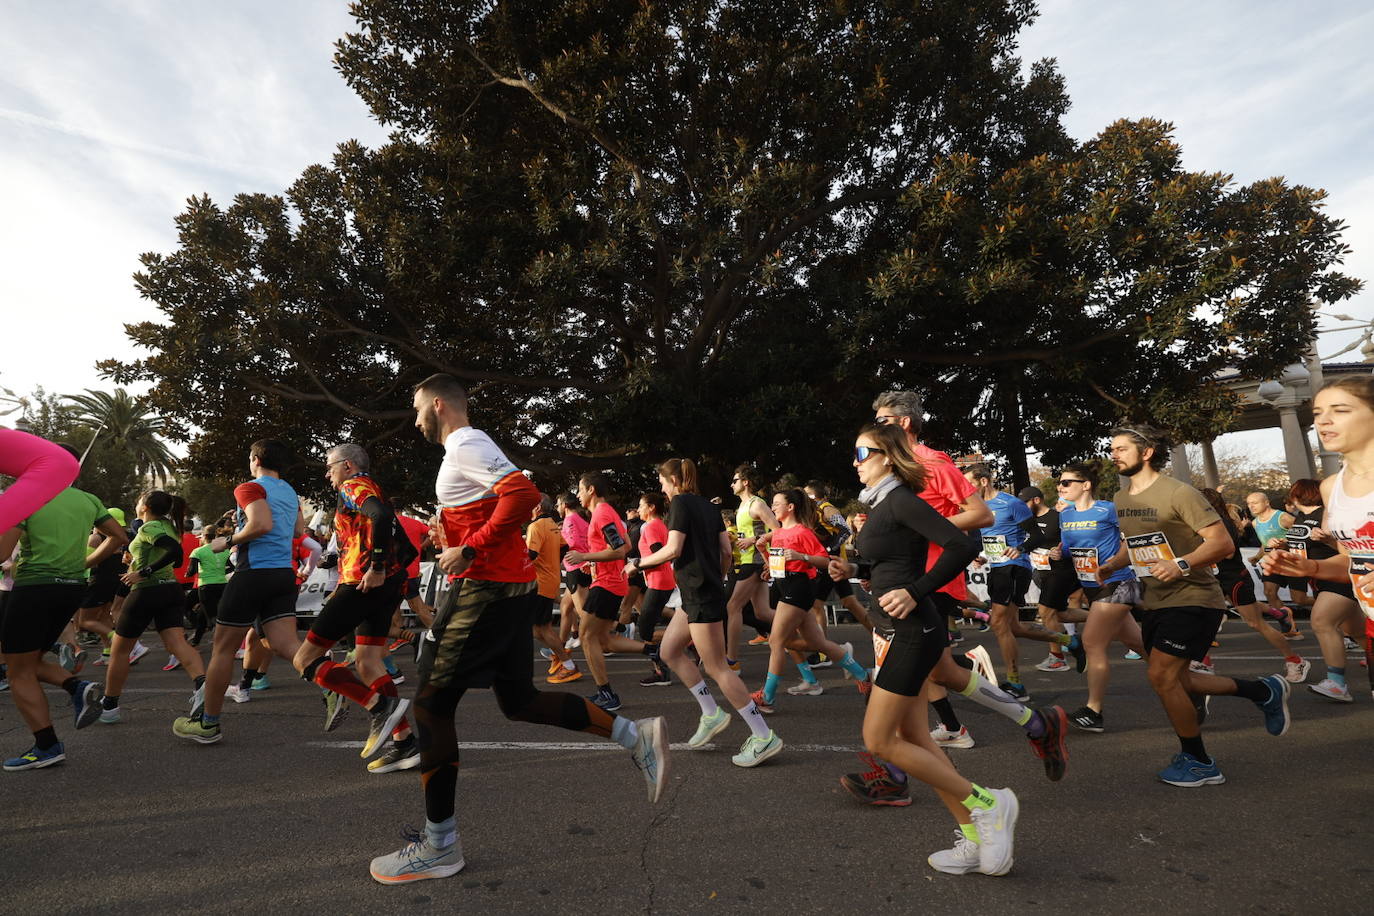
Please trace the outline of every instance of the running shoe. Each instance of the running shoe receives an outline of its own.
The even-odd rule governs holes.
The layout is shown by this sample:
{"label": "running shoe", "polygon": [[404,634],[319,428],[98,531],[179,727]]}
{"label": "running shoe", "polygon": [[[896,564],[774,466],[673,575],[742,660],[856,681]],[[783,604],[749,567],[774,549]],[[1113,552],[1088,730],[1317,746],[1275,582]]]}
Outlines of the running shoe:
{"label": "running shoe", "polygon": [[1016,796],[1009,788],[985,790],[996,800],[992,808],[979,808],[971,811],[971,818],[979,836],[979,872],[988,875],[1003,875],[1010,871],[1014,863],[1014,831],[1019,812],[1019,804]]}
{"label": "running shoe", "polygon": [[961,631],[956,630],[952,630],[949,634],[951,645],[960,645],[965,639],[965,638]]}
{"label": "running shoe", "polygon": [[1127,660],[1141,660],[1143,656],[1133,650],[1128,650],[1123,657]]}
{"label": "running shoe", "polygon": [[1028,691],[1023,683],[1007,681],[998,685],[1001,690],[1011,696],[1015,699],[1024,703],[1029,700],[1030,696]]}
{"label": "running shoe", "polygon": [[93,663],[95,667],[104,667],[108,666],[110,657],[108,648],[103,651],[101,656]]}
{"label": "running shoe", "polygon": [[118,707],[111,709],[101,709],[98,720],[102,724],[119,724],[123,722],[122,710]]}
{"label": "running shoe", "polygon": [[966,726],[961,726],[957,732],[947,729],[942,722],[930,731],[930,736],[940,747],[965,749],[974,747],[975,743]]}
{"label": "running shoe", "polygon": [[570,683],[580,679],[584,676],[581,671],[575,668],[569,669],[560,664],[558,670],[547,677],[546,682],[553,684],[561,684]]}
{"label": "running shoe", "polygon": [[368,772],[375,774],[383,774],[400,770],[414,769],[420,762],[420,754],[416,740],[412,735],[399,744],[393,743],[384,754],[368,763],[367,768]]}
{"label": "running shoe", "polygon": [[1077,673],[1084,673],[1086,666],[1086,652],[1082,644],[1081,636],[1076,633],[1071,638],[1069,644],[1065,647],[1075,660],[1075,669]]}
{"label": "running shoe", "polygon": [[747,645],[751,646],[768,645],[768,637],[761,635],[756,635],[754,638],[748,641]]}
{"label": "running shoe", "polygon": [[1291,719],[1288,708],[1288,700],[1292,686],[1283,678],[1278,675],[1268,675],[1259,680],[1270,688],[1271,694],[1267,700],[1256,704],[1264,714],[1266,730],[1272,735],[1278,737],[1286,733],[1291,723]]}
{"label": "running shoe", "polygon": [[786,689],[787,694],[794,696],[817,696],[823,694],[823,686],[818,682],[813,682],[801,681],[801,682]]}
{"label": "running shoe", "polygon": [[1069,671],[1070,667],[1062,657],[1050,653],[1044,660],[1035,666],[1036,670],[1048,672],[1062,672]]}
{"label": "running shoe", "polygon": [[76,665],[76,652],[71,646],[65,643],[59,643],[56,648],[59,665],[70,673],[73,673]]}
{"label": "running shoe", "polygon": [[945,874],[961,875],[979,870],[981,864],[980,849],[979,845],[967,839],[960,830],[954,830],[955,844],[952,849],[939,851],[928,857],[928,864],[934,869]]}
{"label": "running shoe", "polygon": [[[730,670],[737,672],[741,670],[741,663],[736,659],[731,659],[727,658],[727,664]],[[700,660],[698,658],[698,664],[700,664]]]}
{"label": "running shoe", "polygon": [[565,643],[565,649],[569,651],[579,648],[581,644],[579,636],[572,636]]}
{"label": "running shoe", "polygon": [[0,676],[0,692],[4,692],[9,690],[10,686],[7,677]]}
{"label": "running shoe", "polygon": [[996,673],[990,656],[986,648],[982,646],[976,646],[964,653],[965,657],[970,660],[982,679],[988,683],[997,683]]}
{"label": "running shoe", "polygon": [[872,674],[870,673],[869,677],[861,681],[856,681],[856,688],[864,700],[865,704],[867,703],[871,694],[873,686]]}
{"label": "running shoe", "polygon": [[1209,664],[1205,661],[1190,661],[1189,666],[1190,672],[1201,674],[1210,675],[1215,673],[1213,666]]}
{"label": "running shoe", "polygon": [[78,683],[76,691],[72,694],[75,725],[76,729],[82,729],[95,722],[99,715],[101,707],[101,691],[94,683],[87,681]]}
{"label": "running shoe", "polygon": [[1359,644],[1348,636],[1343,636],[1343,646],[1347,652],[1353,652],[1361,650]]}
{"label": "running shoe", "polygon": [[268,677],[265,674],[255,678],[250,688],[253,691],[263,691],[271,689],[272,685]]}
{"label": "running shoe", "polygon": [[1304,634],[1299,631],[1295,626],[1294,628],[1283,633],[1284,638],[1291,641],[1298,641],[1304,639]]}
{"label": "running shoe", "polygon": [[[388,648],[388,652],[393,653],[404,647],[412,645],[415,640],[415,634],[410,631],[406,631],[392,641]],[[548,649],[544,649],[543,652],[548,652]]]}
{"label": "running shoe", "polygon": [[1088,707],[1084,706],[1073,713],[1069,718],[1069,722],[1075,727],[1081,730],[1094,733],[1101,733],[1105,731],[1103,714]]}
{"label": "running shoe", "polygon": [[1180,752],[1173,757],[1170,765],[1158,774],[1159,779],[1168,784],[1181,787],[1194,787],[1224,784],[1226,780],[1214,761],[1204,764],[1189,754]]}
{"label": "running shoe", "polygon": [[587,698],[604,711],[609,712],[614,712],[619,710],[622,705],[621,698],[612,690],[608,688],[604,690],[600,689],[595,693]]}
{"label": "running shoe", "polygon": [[1304,683],[1310,671],[1311,665],[1310,661],[1304,659],[1299,662],[1285,662],[1285,679],[1290,683]]}
{"label": "running shoe", "polygon": [[700,717],[698,727],[687,743],[689,748],[698,749],[704,746],[728,727],[730,720],[729,714],[725,710],[717,708],[716,712],[708,715],[704,714]]}
{"label": "running shoe", "polygon": [[370,873],[373,879],[382,884],[405,884],[419,880],[449,877],[462,870],[465,865],[460,841],[445,849],[435,848],[423,833],[407,829],[402,835],[410,843],[393,853],[375,858],[370,863]]}
{"label": "running shoe", "polygon": [[852,795],[863,803],[876,806],[886,806],[903,807],[911,804],[908,782],[899,782],[893,778],[888,768],[872,754],[860,751],[859,757],[869,768],[862,773],[846,774],[840,778],[840,784]]}
{"label": "running shoe", "polygon": [[733,764],[740,767],[751,768],[759,765],[776,755],[783,749],[783,742],[771,729],[767,738],[760,738],[751,734],[742,744],[739,752],[730,759]]}
{"label": "running shoe", "polygon": [[220,724],[207,725],[201,717],[192,718],[188,717],[181,717],[174,720],[173,733],[178,737],[202,744],[212,744],[218,742],[222,736]]}
{"label": "running shoe", "polygon": [[149,652],[148,648],[140,642],[136,642],[129,655],[129,661],[131,665],[137,664],[141,658]]}
{"label": "running shoe", "polygon": [[231,684],[226,689],[225,696],[237,703],[246,703],[250,701],[251,697],[250,691],[241,687],[236,684]]}
{"label": "running shoe", "polygon": [[404,717],[410,703],[408,699],[379,695],[377,700],[370,710],[369,734],[359,755],[364,759],[369,760],[381,753],[389,742],[393,731]]}
{"label": "running shoe", "polygon": [[4,771],[17,771],[47,767],[65,761],[64,745],[59,742],[44,751],[35,746],[22,755],[6,760],[3,765]]}
{"label": "running shoe", "polygon": [[1034,754],[1043,761],[1047,778],[1052,781],[1061,781],[1067,769],[1068,752],[1065,741],[1068,725],[1067,717],[1061,706],[1051,706],[1035,710],[1045,724],[1045,734],[1038,738],[1028,738]]}
{"label": "running shoe", "polygon": [[670,686],[674,683],[672,679],[665,670],[657,670],[639,681],[639,685],[643,687],[664,686]]}
{"label": "running shoe", "polygon": [[1328,677],[1316,684],[1308,685],[1309,690],[1317,694],[1342,703],[1353,703],[1353,698],[1347,685],[1338,683]]}
{"label": "running shoe", "polygon": [[190,696],[188,717],[197,718],[202,714],[204,701],[204,682],[202,681],[201,685],[195,688]]}
{"label": "running shoe", "polygon": [[163,671],[172,671],[181,666],[180,660],[174,655],[170,655],[162,668]]}
{"label": "running shoe", "polygon": [[763,690],[758,690],[751,694],[751,698],[761,713],[768,714],[773,714],[776,710],[774,704],[767,702],[764,698]]}
{"label": "running shoe", "polygon": [[333,691],[325,691],[322,696],[325,712],[324,729],[326,733],[335,730],[343,722],[347,715],[349,707],[348,701],[341,695]]}
{"label": "running shoe", "polygon": [[562,661],[558,658],[550,653],[549,658],[549,667],[546,674],[551,676],[556,673],[562,666]]}
{"label": "running shoe", "polygon": [[669,745],[665,719],[660,716],[641,719],[636,722],[638,734],[635,746],[631,752],[634,765],[640,770],[646,780],[649,803],[654,803],[659,800],[667,781],[669,770]]}

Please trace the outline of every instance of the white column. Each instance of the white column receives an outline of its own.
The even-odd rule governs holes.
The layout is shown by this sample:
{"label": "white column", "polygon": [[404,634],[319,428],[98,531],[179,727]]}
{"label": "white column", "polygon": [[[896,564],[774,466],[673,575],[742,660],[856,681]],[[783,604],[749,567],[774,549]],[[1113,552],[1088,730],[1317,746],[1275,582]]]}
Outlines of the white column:
{"label": "white column", "polygon": [[1201,442],[1201,449],[1204,467],[1204,482],[1207,487],[1218,490],[1220,489],[1219,471],[1217,465],[1211,439]]}
{"label": "white column", "polygon": [[1310,461],[1306,439],[1303,435],[1297,413],[1297,403],[1291,400],[1283,400],[1276,404],[1280,417],[1286,464],[1291,481],[1308,476],[1310,465]]}
{"label": "white column", "polygon": [[[1325,448],[1319,435],[1315,437],[1319,467],[1320,474],[1314,472],[1313,477],[1320,478],[1333,475],[1340,469],[1341,459],[1338,453],[1332,452]],[[1321,362],[1316,350],[1313,346],[1309,351],[1307,362],[1310,377],[1309,386],[1313,399],[1324,383],[1324,378]]]}
{"label": "white column", "polygon": [[1191,485],[1192,475],[1185,444],[1178,444],[1171,449],[1171,475],[1178,480]]}

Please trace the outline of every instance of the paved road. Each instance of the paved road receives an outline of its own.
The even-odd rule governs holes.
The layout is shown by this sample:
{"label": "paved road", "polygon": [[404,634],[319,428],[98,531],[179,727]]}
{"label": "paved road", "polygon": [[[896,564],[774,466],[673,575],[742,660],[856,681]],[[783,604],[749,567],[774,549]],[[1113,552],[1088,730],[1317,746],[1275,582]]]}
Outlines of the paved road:
{"label": "paved road", "polygon": [[[1022,804],[1014,873],[1004,878],[944,876],[929,870],[924,857],[950,843],[951,821],[933,796],[921,791],[908,809],[859,807],[837,784],[839,774],[856,768],[862,706],[853,688],[833,669],[820,673],[828,691],[816,699],[783,697],[773,724],[792,749],[756,771],[738,770],[727,761],[745,731],[737,720],[714,751],[676,753],[667,797],[652,808],[624,752],[595,745],[579,734],[504,722],[489,694],[472,693],[460,709],[460,732],[473,746],[464,752],[458,816],[469,866],[455,878],[404,887],[376,886],[366,872],[368,858],[400,846],[400,828],[424,822],[417,775],[368,775],[351,745],[362,737],[361,715],[325,736],[315,691],[274,662],[273,689],[225,712],[225,740],[208,748],[176,740],[169,730],[187,695],[185,675],[157,670],[163,655],[155,651],[135,671],[125,695],[128,723],[73,732],[63,696],[52,696],[69,761],[47,770],[0,775],[5,824],[0,846],[5,913],[153,913],[186,910],[243,914],[392,912],[579,913],[849,912],[1026,913],[1071,908],[1088,912],[1367,913],[1374,798],[1370,693],[1343,707],[1301,690],[1294,694],[1295,725],[1282,740],[1267,736],[1254,705],[1234,698],[1214,701],[1206,738],[1228,777],[1226,786],[1187,790],[1154,781],[1177,746],[1137,662],[1115,660],[1106,735],[1072,735],[1070,771],[1063,783],[1049,784],[1016,728],[960,700],[978,747],[951,753],[974,782],[1015,788]],[[696,722],[696,705],[681,688],[638,688],[643,659],[610,660],[628,714],[666,714],[674,741],[685,741]],[[1232,621],[1217,654],[1220,672],[1255,676],[1276,668],[1265,644]],[[1078,675],[1029,672],[1035,702],[1079,706],[1086,692]],[[8,753],[23,751],[29,738],[9,700],[0,700],[0,740]],[[745,661],[746,680],[757,686],[766,665],[762,649],[750,649]],[[861,642],[858,627],[840,627],[837,635]],[[1299,649],[1316,658],[1311,635]],[[1352,682],[1365,673],[1352,661]]]}

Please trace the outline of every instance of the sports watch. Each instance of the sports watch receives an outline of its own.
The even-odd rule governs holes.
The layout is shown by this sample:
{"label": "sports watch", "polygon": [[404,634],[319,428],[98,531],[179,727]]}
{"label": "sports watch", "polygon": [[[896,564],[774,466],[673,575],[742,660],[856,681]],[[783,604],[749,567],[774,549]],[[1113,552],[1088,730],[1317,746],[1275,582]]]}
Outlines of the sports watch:
{"label": "sports watch", "polygon": [[1186,575],[1190,572],[1191,567],[1188,561],[1182,558],[1176,558],[1175,561],[1182,573]]}

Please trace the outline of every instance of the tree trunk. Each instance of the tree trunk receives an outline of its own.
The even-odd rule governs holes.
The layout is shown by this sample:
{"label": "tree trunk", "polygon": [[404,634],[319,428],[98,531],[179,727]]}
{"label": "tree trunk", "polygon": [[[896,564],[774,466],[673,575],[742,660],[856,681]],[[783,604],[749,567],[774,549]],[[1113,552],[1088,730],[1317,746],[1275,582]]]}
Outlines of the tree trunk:
{"label": "tree trunk", "polygon": [[1030,485],[1029,473],[1019,401],[1020,371],[1009,366],[1002,373],[997,395],[1003,419],[1001,449],[1012,470],[1012,485],[1009,489],[1014,493]]}

